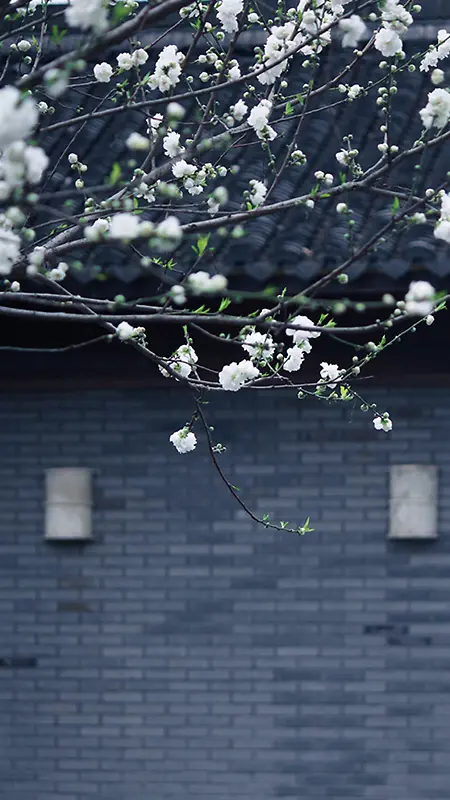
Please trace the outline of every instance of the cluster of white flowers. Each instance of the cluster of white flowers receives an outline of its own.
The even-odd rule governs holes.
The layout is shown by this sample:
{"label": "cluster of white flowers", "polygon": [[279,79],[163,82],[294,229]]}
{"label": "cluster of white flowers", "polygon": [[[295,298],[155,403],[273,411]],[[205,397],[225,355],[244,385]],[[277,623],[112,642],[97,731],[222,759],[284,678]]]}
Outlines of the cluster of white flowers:
{"label": "cluster of white flowers", "polygon": [[405,297],[405,309],[406,313],[417,316],[424,317],[428,316],[433,310],[435,306],[435,300],[436,292],[433,286],[428,281],[412,281]]}
{"label": "cluster of white flowers", "polygon": [[248,123],[255,132],[257,136],[260,140],[267,140],[271,141],[276,138],[277,134],[273,128],[267,123],[272,109],[272,104],[269,100],[263,99],[252,109],[248,118]]}
{"label": "cluster of white flowers", "polygon": [[249,355],[252,360],[265,363],[271,359],[275,351],[275,344],[272,337],[269,333],[262,333],[254,330],[248,333],[246,333],[242,341],[242,347]]}
{"label": "cluster of white flowers", "polygon": [[[183,344],[174,352],[170,359],[165,362],[167,366],[181,378],[186,379],[190,376],[195,366],[198,361],[198,357],[193,347],[188,344]],[[159,370],[164,377],[172,377],[165,367],[159,364]]]}
{"label": "cluster of white flowers", "polygon": [[432,68],[437,66],[438,62],[448,57],[450,53],[450,33],[444,29],[438,30],[437,41],[437,45],[432,45],[421,61],[420,70],[427,72]]}
{"label": "cluster of white flowers", "polygon": [[361,93],[363,90],[363,86],[362,88],[359,84],[356,84],[349,86],[348,90],[347,95],[349,101],[352,101],[358,97]]}
{"label": "cluster of white flowers", "polygon": [[260,373],[259,369],[255,366],[251,360],[243,360],[238,363],[234,361],[228,365],[224,366],[219,375],[219,383],[225,391],[237,391],[258,377]]}
{"label": "cluster of white flowers", "polygon": [[204,187],[206,176],[206,170],[197,168],[195,165],[187,163],[183,158],[172,165],[172,173],[174,177],[183,181],[183,185],[190,195],[196,196],[200,194],[204,191]]}
{"label": "cluster of white flowers", "polygon": [[432,127],[441,128],[445,127],[448,123],[450,119],[450,93],[444,89],[438,88],[428,94],[428,104],[419,112],[424,128],[429,129]]}
{"label": "cluster of white flowers", "polygon": [[101,32],[107,29],[108,25],[108,20],[106,6],[104,0],[71,0],[71,4],[65,9],[65,17],[68,25],[74,27],[78,27],[84,30],[92,28],[95,32]]}
{"label": "cluster of white flowers", "polygon": [[20,239],[18,235],[11,230],[6,221],[3,221],[0,225],[0,275],[8,275],[10,274],[14,264],[18,260],[20,249]]}
{"label": "cluster of white flowers", "polygon": [[84,234],[87,239],[92,242],[98,242],[106,238],[117,239],[127,243],[139,237],[152,237],[151,244],[157,249],[163,251],[170,251],[178,245],[182,237],[182,230],[178,219],[173,216],[169,216],[156,226],[149,220],[140,221],[139,217],[131,213],[121,212],[113,215],[110,220],[102,218],[98,219],[90,226],[85,227]]}
{"label": "cluster of white flowers", "polygon": [[400,3],[395,0],[386,0],[383,6],[382,13],[382,25],[375,37],[374,44],[376,49],[386,58],[395,56],[403,52],[403,44],[401,36],[406,33],[407,29],[413,22],[413,18],[409,11]]}
{"label": "cluster of white flowers", "polygon": [[257,75],[260,84],[267,85],[273,84],[278,77],[285,71],[289,63],[289,56],[293,51],[297,49],[303,40],[303,34],[298,31],[298,26],[293,22],[290,21],[280,26],[272,26],[264,47],[263,60],[264,65],[269,68]]}
{"label": "cluster of white flowers", "polygon": [[250,198],[251,205],[255,207],[259,207],[264,201],[267,194],[267,188],[263,182],[254,179],[249,182],[251,187]]}
{"label": "cluster of white flowers", "polygon": [[47,277],[57,282],[63,281],[66,276],[69,269],[69,265],[65,262],[59,262],[58,265],[47,273]]}
{"label": "cluster of white flowers", "polygon": [[367,27],[366,25],[359,15],[354,14],[349,17],[343,19],[339,21],[339,29],[343,32],[342,45],[344,47],[356,48],[359,41],[365,37],[367,33]]}
{"label": "cluster of white flowers", "polygon": [[21,187],[26,183],[32,184],[36,184],[41,180],[44,170],[48,167],[49,159],[41,147],[28,146],[22,141],[16,141],[5,148],[0,159],[0,200],[4,200],[10,195],[12,191]]}
{"label": "cluster of white flowers", "polygon": [[163,93],[167,92],[179,82],[181,73],[181,67],[184,57],[183,53],[178,50],[176,45],[166,45],[159,55],[156,63],[154,72],[150,78],[148,84],[151,89],[158,89]]}
{"label": "cluster of white flowers", "polygon": [[243,11],[243,0],[221,0],[219,8],[217,12],[217,16],[222,26],[223,30],[229,33],[235,33],[238,29],[238,23],[237,16]]}
{"label": "cluster of white flowers", "polygon": [[189,430],[188,426],[187,426],[175,432],[169,437],[169,441],[173,444],[177,451],[182,454],[193,451],[195,448],[197,443],[197,439],[194,433]]}
{"label": "cluster of white flowers", "polygon": [[450,244],[450,194],[442,192],[440,196],[441,205],[440,218],[434,230],[434,236],[438,239],[445,241]]}
{"label": "cluster of white flowers", "polygon": [[126,52],[120,53],[116,58],[118,68],[125,71],[130,71],[133,67],[137,67],[146,63],[148,59],[148,53],[142,48],[138,48],[131,54]]}
{"label": "cluster of white flowers", "polygon": [[37,105],[29,96],[22,100],[18,89],[12,86],[6,86],[0,90],[0,149],[2,150],[10,144],[29,137],[38,122],[39,112]]}
{"label": "cluster of white flowers", "polygon": [[308,329],[315,326],[313,321],[309,318],[302,315],[298,315],[289,321],[293,324],[302,326],[302,329],[295,329],[288,327],[285,334],[293,339],[293,347],[287,349],[287,356],[282,365],[283,370],[290,372],[295,372],[299,370],[303,363],[305,356],[311,352],[312,348],[310,340],[318,337],[321,335],[319,331],[313,331]]}
{"label": "cluster of white flowers", "polygon": [[228,283],[227,278],[224,276],[219,274],[211,275],[205,271],[198,271],[188,275],[186,283],[193,294],[215,294],[226,290]]}

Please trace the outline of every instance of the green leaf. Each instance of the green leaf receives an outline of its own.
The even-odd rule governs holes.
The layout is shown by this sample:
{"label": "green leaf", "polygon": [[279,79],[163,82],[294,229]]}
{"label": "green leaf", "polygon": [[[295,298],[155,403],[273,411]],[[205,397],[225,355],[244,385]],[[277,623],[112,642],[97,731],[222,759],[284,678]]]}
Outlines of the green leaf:
{"label": "green leaf", "polygon": [[125,18],[129,15],[130,11],[129,6],[128,9],[124,2],[118,2],[115,6],[113,10],[112,17],[115,24],[119,23]]}
{"label": "green leaf", "polygon": [[286,115],[290,115],[294,113],[294,107],[291,101],[288,101],[286,104],[284,112]]}
{"label": "green leaf", "polygon": [[396,196],[392,204],[391,209],[392,214],[396,214],[395,213],[400,207],[400,201],[398,197]]}
{"label": "green leaf", "polygon": [[218,311],[220,313],[228,308],[231,303],[231,299],[229,298],[223,298],[221,301]]}
{"label": "green leaf", "polygon": [[210,238],[210,234],[208,233],[209,234],[199,235],[197,241],[197,249],[199,256],[202,256],[206,250]]}
{"label": "green leaf", "polygon": [[106,183],[113,186],[118,183],[121,177],[122,173],[121,167],[118,162],[114,162],[110,174],[107,179]]}
{"label": "green leaf", "polygon": [[53,43],[59,45],[62,41],[68,29],[61,29],[61,31],[57,25],[52,25],[51,29],[50,38]]}

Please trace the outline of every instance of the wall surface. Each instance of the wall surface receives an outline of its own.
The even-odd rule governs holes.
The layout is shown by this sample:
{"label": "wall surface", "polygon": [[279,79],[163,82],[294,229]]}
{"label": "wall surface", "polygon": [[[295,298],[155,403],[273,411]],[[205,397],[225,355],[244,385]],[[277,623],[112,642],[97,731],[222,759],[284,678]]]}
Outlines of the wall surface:
{"label": "wall surface", "polygon": [[[166,441],[190,416],[189,398],[170,390],[3,394],[0,399],[0,793],[4,800],[312,800],[449,800],[450,791],[450,390],[389,390],[375,398],[392,413],[394,432],[374,432],[369,416],[350,406],[305,405],[293,398],[256,393],[222,397],[206,410],[228,452],[220,460],[248,503],[259,512],[302,523],[308,514],[316,531],[303,537],[268,532],[252,524],[230,497],[209,464],[203,440],[195,453],[180,457]],[[396,463],[431,463],[440,466],[439,540],[421,543],[387,542],[388,467]],[[44,470],[56,466],[86,466],[95,469],[95,541],[85,546],[43,541]]]}

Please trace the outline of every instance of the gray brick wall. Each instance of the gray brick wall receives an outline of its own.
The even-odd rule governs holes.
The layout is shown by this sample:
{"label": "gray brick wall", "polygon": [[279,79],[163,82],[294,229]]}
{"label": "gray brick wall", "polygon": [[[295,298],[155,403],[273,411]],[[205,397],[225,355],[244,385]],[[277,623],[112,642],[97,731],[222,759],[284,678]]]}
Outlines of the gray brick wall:
{"label": "gray brick wall", "polygon": [[[269,800],[274,797],[295,800],[449,800],[450,791],[450,389],[422,390],[388,391],[378,396],[390,410],[396,426],[391,436],[373,431],[369,418],[349,406],[303,405],[294,399],[264,393],[219,397],[211,407],[219,440],[229,445],[222,462],[248,502],[261,511],[302,523],[309,514],[316,531],[301,539],[256,528],[240,511],[217,480],[202,446],[190,456],[177,456],[166,438],[189,417],[187,397],[167,390],[13,395],[0,397],[0,787],[3,800]],[[439,541],[431,543],[387,543],[388,465],[407,462],[440,465]],[[46,467],[80,465],[95,469],[95,541],[86,546],[43,542],[43,480]],[[19,659],[36,659],[35,666],[16,666]]]}

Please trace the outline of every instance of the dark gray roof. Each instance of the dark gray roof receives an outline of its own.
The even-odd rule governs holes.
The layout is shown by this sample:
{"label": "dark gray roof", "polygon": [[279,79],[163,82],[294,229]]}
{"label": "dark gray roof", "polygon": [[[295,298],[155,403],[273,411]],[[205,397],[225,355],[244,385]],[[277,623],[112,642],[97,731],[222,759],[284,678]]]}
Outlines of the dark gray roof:
{"label": "dark gray roof", "polygon": [[[214,234],[211,241],[215,248],[214,255],[204,265],[229,275],[265,283],[279,279],[303,283],[329,269],[347,257],[351,248],[365,241],[390,218],[390,202],[374,194],[360,194],[348,198],[356,221],[352,244],[346,237],[347,229],[345,219],[334,212],[335,201],[321,202],[313,211],[297,208],[269,217],[260,218],[247,226],[246,235],[240,239]],[[384,121],[373,102],[373,96],[321,110],[317,101],[313,113],[305,118],[297,143],[309,158],[308,168],[288,169],[272,196],[273,203],[307,191],[314,183],[313,173],[318,169],[339,174],[335,154],[342,145],[342,136],[353,132],[355,146],[360,150],[362,167],[372,164],[377,156],[377,145],[380,141],[379,125]],[[349,275],[352,280],[380,276],[383,282],[405,280],[413,273],[431,273],[437,278],[445,278],[450,272],[450,254],[448,246],[433,238],[431,226],[415,226],[392,238],[350,268]],[[124,143],[128,133],[139,128],[146,130],[144,113],[128,112],[117,116],[91,120],[81,131],[73,146],[77,153],[91,165],[87,177],[90,184],[101,184],[115,161],[128,161]],[[432,88],[429,75],[417,71],[399,78],[401,90],[394,100],[392,119],[392,141],[403,147],[413,142],[420,130],[418,112],[425,103],[427,91]],[[251,178],[263,179],[268,175],[261,149],[253,135],[249,136],[227,155],[225,164],[239,166],[238,175],[229,181],[230,200],[226,210],[237,210],[242,207],[242,194]],[[134,262],[120,250],[93,249],[83,253],[84,268],[76,276],[85,283],[97,275],[100,267],[127,284],[143,276],[137,258]],[[448,169],[447,149],[426,154],[417,173],[416,190],[439,184]],[[348,82],[364,85],[380,77],[379,53],[362,62],[351,72]],[[348,53],[333,45],[321,63],[319,83],[324,82],[341,58],[348,64]],[[273,144],[274,155],[281,157],[297,120],[290,117],[276,126],[279,135]],[[67,170],[67,161],[64,157],[47,183],[47,190],[73,185],[73,178]],[[67,145],[67,128],[48,135],[47,149],[52,152],[55,163]],[[389,181],[399,187],[410,185],[410,166],[404,164]],[[433,20],[443,19],[446,2],[423,3],[428,14],[433,4]],[[190,241],[176,254],[185,269],[193,260]],[[289,85],[293,95],[302,88],[306,75],[301,71],[291,76]],[[220,106],[227,107],[237,98],[227,90],[220,95]],[[320,97],[322,106],[339,101],[339,94]],[[183,223],[199,217],[184,211],[179,213]],[[159,212],[150,208],[148,217],[157,219]],[[87,99],[87,106],[97,105],[98,99]],[[61,111],[61,117],[74,114],[68,109]],[[94,93],[100,97],[102,87],[97,87]],[[246,60],[241,50],[240,61]]]}

